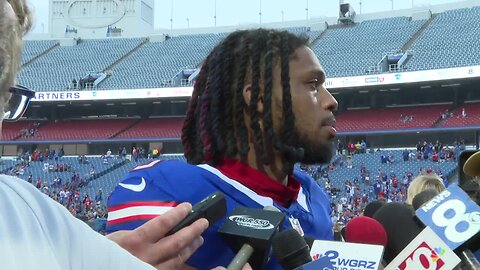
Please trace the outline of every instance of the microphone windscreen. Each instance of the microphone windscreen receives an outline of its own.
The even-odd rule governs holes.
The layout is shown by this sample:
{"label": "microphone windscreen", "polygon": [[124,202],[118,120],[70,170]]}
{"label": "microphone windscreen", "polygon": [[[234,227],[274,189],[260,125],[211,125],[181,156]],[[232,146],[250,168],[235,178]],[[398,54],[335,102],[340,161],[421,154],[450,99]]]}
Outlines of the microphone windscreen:
{"label": "microphone windscreen", "polygon": [[355,217],[347,223],[345,231],[345,238],[346,242],[379,245],[386,246],[387,242],[387,234],[385,230],[382,225],[376,220],[372,218],[364,216]]}
{"label": "microphone windscreen", "polygon": [[294,269],[300,266],[312,261],[309,250],[309,246],[304,239],[297,231],[293,229],[289,229],[279,233],[273,238],[272,242],[272,246],[273,252],[280,263],[285,270],[289,270]]}
{"label": "microphone windscreen", "polygon": [[367,204],[364,210],[364,216],[371,217],[373,218],[374,214],[382,207],[387,203],[385,201],[375,200],[377,201],[373,201]]}
{"label": "microphone windscreen", "polygon": [[429,201],[434,197],[440,193],[437,190],[433,189],[427,189],[419,193],[413,198],[412,203],[413,208],[416,210]]}
{"label": "microphone windscreen", "polygon": [[412,207],[404,203],[393,202],[387,204],[378,210],[373,218],[382,224],[387,234],[387,245],[385,246],[384,259],[388,264],[424,229],[419,225],[415,219],[415,214]]}

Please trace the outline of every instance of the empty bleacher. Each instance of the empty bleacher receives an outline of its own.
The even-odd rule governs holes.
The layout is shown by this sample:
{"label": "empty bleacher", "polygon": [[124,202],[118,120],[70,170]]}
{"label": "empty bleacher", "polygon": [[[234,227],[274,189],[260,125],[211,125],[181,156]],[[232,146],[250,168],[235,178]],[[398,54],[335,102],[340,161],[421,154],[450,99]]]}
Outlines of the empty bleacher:
{"label": "empty bleacher", "polygon": [[184,118],[165,118],[161,119],[146,119],[141,121],[137,124],[131,128],[124,131],[116,136],[116,138],[180,138]]}
{"label": "empty bleacher", "polygon": [[90,40],[80,40],[76,46],[60,46],[55,48],[29,65],[21,69],[19,76],[19,83],[33,90],[46,91],[64,91],[70,86],[73,79],[78,80],[93,72],[100,72],[109,66],[142,43],[144,39],[112,39]]}
{"label": "empty bleacher", "polygon": [[418,31],[426,20],[420,20],[412,21],[407,17],[395,17],[390,18],[366,21],[360,23],[353,26],[343,26],[326,30],[322,37],[313,46],[313,50],[318,57],[326,72],[327,77],[365,75],[367,69],[372,66],[376,65],[383,57],[388,52],[400,49],[416,31]]}
{"label": "empty bleacher", "polygon": [[33,41],[25,41],[23,45],[22,61],[22,65],[26,64],[34,58],[38,56],[47,51],[58,44],[58,42],[51,40],[44,40],[46,41],[39,40],[35,40]]}
{"label": "empty bleacher", "polygon": [[104,89],[110,89],[147,88],[169,86],[164,84],[176,76],[182,69],[196,67],[200,64],[217,43],[223,39],[227,34],[208,34],[188,35],[173,37],[163,42],[147,43],[132,54],[112,69],[112,75],[99,86]]}
{"label": "empty bleacher", "polygon": [[26,138],[28,140],[77,140],[100,139],[107,139],[111,138],[121,131],[133,125],[139,119],[114,119],[108,120],[77,120],[65,121],[49,122],[44,124],[39,127],[37,136]]}
{"label": "empty bleacher", "polygon": [[480,34],[480,7],[474,7],[472,8],[450,10],[439,14],[433,20],[429,27],[425,31],[414,43],[411,48],[414,52],[413,56],[407,64],[408,70],[421,70],[463,66],[478,65],[480,62],[480,54],[477,52],[480,47],[480,40],[478,37]]}
{"label": "empty bleacher", "polygon": [[[341,114],[337,118],[337,130],[341,132],[356,131],[387,130],[393,130],[415,128],[431,128],[440,117],[442,112],[448,109],[449,105],[423,105],[420,107],[407,107],[397,108],[375,109],[353,110],[347,111]],[[413,116],[413,121],[402,121],[400,117]]]}

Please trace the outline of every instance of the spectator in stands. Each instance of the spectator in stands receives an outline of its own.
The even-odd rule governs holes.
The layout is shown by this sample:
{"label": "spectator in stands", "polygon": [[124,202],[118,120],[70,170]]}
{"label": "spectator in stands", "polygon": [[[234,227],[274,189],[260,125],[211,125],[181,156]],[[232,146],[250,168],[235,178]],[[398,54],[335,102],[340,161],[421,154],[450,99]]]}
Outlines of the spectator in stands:
{"label": "spectator in stands", "polygon": [[111,157],[112,153],[112,152],[109,148],[106,153],[105,158],[111,158],[112,156]]}
{"label": "spectator in stands", "polygon": [[438,162],[439,161],[439,157],[437,152],[435,151],[432,156],[432,161],[434,162]]}
{"label": "spectator in stands", "polygon": [[337,154],[342,155],[343,153],[344,146],[340,139],[339,139],[337,143]]}
{"label": "spectator in stands", "polygon": [[427,189],[434,189],[440,192],[446,189],[441,178],[438,175],[434,174],[430,174],[428,175],[420,175],[415,178],[411,183],[407,191],[407,196],[406,203],[411,204],[414,197],[421,192]]}
{"label": "spectator in stands", "polygon": [[410,152],[406,149],[405,149],[402,154],[404,162],[409,161],[410,156]]}
{"label": "spectator in stands", "polygon": [[[165,239],[164,235],[191,211],[191,206],[183,204],[133,231],[116,233],[109,238],[129,251],[123,249],[92,230],[87,225],[71,216],[63,207],[42,194],[28,183],[18,178],[0,175],[0,205],[11,205],[15,207],[4,207],[0,212],[2,239],[2,251],[0,257],[2,269],[68,269],[74,266],[80,269],[152,269],[152,265],[160,269],[180,268],[183,263],[202,243],[200,235],[207,227],[207,220],[201,219],[179,232]],[[25,0],[0,0],[0,90],[3,97],[0,101],[0,108],[3,113],[3,121],[14,121],[21,117],[34,93],[21,87],[13,87],[21,61],[22,38],[31,26],[31,15]],[[25,100],[5,110],[6,104],[13,94],[19,100]],[[134,254],[151,265],[142,262],[130,254]],[[35,252],[25,252],[31,249]],[[67,237],[58,237],[61,234]]]}
{"label": "spectator in stands", "polygon": [[459,115],[463,118],[466,118],[467,116],[467,112],[466,114],[465,108],[462,108],[461,115]]}
{"label": "spectator in stands", "polygon": [[361,153],[366,153],[367,151],[367,146],[365,140],[361,140]]}

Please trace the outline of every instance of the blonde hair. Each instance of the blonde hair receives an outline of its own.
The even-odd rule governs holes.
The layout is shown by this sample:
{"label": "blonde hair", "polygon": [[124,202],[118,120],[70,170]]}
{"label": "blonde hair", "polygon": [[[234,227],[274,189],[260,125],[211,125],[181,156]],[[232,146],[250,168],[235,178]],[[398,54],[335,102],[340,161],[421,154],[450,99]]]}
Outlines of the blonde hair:
{"label": "blonde hair", "polygon": [[410,204],[411,206],[414,197],[421,192],[427,189],[433,189],[439,192],[441,192],[446,189],[445,184],[444,186],[443,181],[438,175],[434,174],[429,174],[431,175],[420,175],[415,178],[411,183],[407,191],[407,198],[406,203]]}
{"label": "blonde hair", "polygon": [[[27,5],[25,0],[0,0],[0,9],[2,13],[0,17],[0,98],[1,96],[0,105],[3,106],[9,96],[8,89],[14,82],[15,78],[20,67],[21,59],[22,38],[30,29],[32,25],[32,16],[30,10]],[[8,5],[10,5],[17,20],[11,20],[7,13],[9,8]]]}

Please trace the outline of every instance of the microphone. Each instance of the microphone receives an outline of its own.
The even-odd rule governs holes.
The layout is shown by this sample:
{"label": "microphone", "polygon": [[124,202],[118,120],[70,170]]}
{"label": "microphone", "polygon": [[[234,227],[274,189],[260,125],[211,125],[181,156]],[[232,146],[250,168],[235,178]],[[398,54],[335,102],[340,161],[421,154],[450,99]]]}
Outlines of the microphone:
{"label": "microphone", "polygon": [[279,233],[273,238],[272,242],[272,246],[273,252],[276,257],[282,266],[284,270],[291,270],[312,261],[310,254],[309,247],[304,238],[294,229],[289,229]]}
{"label": "microphone", "polygon": [[428,202],[437,195],[440,193],[437,190],[433,189],[427,189],[419,193],[413,198],[412,203],[413,208],[416,210],[422,206],[424,204]]}
{"label": "microphone", "polygon": [[363,215],[368,217],[372,217],[373,219],[374,214],[382,207],[386,204],[386,202],[382,200],[378,200],[370,202],[366,205],[364,211]]}
{"label": "microphone", "polygon": [[406,270],[413,269],[417,270],[424,269],[435,269],[450,270],[455,268],[461,261],[459,257],[449,248],[447,244],[440,239],[431,228],[426,227],[385,267],[385,270]]}
{"label": "microphone", "polygon": [[415,221],[413,208],[405,203],[393,202],[387,204],[376,212],[373,218],[376,220],[382,225],[386,232],[387,236],[387,242],[383,257],[386,263],[388,264],[422,231],[423,227]]}
{"label": "microphone", "polygon": [[304,239],[295,229],[288,229],[276,235],[272,242],[272,248],[275,256],[282,266],[284,270],[305,270],[332,269],[334,268],[329,257],[321,257],[314,261],[310,255],[309,246],[305,240],[314,240],[311,238]]}
{"label": "microphone", "polygon": [[248,261],[253,269],[262,269],[268,259],[272,239],[282,225],[285,218],[284,213],[259,209],[254,209],[242,207],[236,207],[228,217],[222,227],[218,231],[237,253],[227,268],[229,270],[240,270]]}
{"label": "microphone", "polygon": [[345,238],[346,242],[377,245],[386,246],[387,242],[387,234],[385,230],[382,225],[376,220],[372,218],[364,216],[355,217],[347,223],[345,231]]}
{"label": "microphone", "polygon": [[464,250],[460,255],[463,266],[467,268],[466,270],[476,270],[480,269],[480,264],[473,253],[469,250]]}

